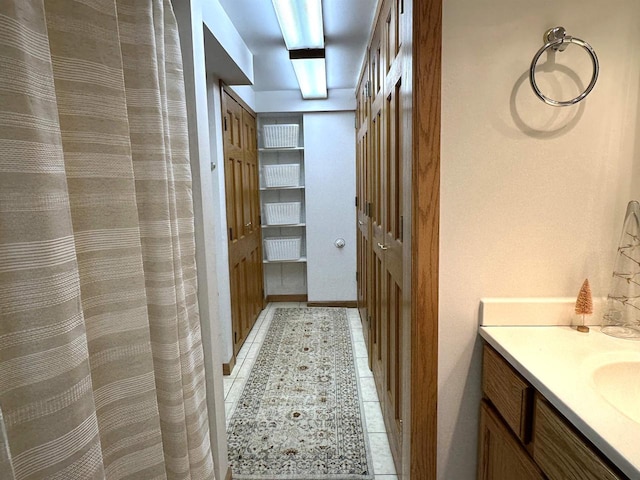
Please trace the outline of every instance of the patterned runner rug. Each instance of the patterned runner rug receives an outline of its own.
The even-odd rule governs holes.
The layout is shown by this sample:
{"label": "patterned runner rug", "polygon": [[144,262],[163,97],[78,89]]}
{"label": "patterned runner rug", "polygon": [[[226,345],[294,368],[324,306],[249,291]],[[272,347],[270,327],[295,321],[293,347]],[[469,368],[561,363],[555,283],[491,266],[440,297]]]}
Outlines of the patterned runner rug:
{"label": "patterned runner rug", "polygon": [[277,308],[265,339],[227,429],[229,456],[234,479],[269,480],[369,480],[374,478],[364,427],[363,412],[358,392],[355,362],[346,312],[345,308]]}

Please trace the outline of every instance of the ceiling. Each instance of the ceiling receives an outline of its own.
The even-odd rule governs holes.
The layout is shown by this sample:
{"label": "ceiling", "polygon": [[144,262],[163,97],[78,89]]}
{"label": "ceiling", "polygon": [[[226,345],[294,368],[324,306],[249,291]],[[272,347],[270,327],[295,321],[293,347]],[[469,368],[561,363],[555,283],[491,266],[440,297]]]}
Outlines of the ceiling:
{"label": "ceiling", "polygon": [[[272,4],[271,0],[218,0],[254,57],[254,91],[298,90],[298,86]],[[375,12],[377,0],[323,0],[323,15],[325,39],[325,49],[328,89],[355,89]]]}

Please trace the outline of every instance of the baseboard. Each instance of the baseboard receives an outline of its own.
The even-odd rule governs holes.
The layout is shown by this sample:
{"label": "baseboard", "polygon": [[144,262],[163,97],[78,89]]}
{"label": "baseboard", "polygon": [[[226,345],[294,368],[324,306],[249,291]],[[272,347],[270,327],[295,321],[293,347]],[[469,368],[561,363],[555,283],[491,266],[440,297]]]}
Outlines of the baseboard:
{"label": "baseboard", "polygon": [[307,294],[299,294],[297,295],[269,295],[265,298],[267,302],[307,302],[308,298]]}
{"label": "baseboard", "polygon": [[228,363],[223,363],[223,375],[231,375],[231,373],[235,365],[236,360],[235,355],[232,355],[232,356]]}
{"label": "baseboard", "polygon": [[321,302],[307,302],[308,307],[334,307],[353,308],[357,308],[357,301],[325,301]]}
{"label": "baseboard", "polygon": [[225,480],[232,480],[232,471],[230,466],[229,466],[225,476]]}

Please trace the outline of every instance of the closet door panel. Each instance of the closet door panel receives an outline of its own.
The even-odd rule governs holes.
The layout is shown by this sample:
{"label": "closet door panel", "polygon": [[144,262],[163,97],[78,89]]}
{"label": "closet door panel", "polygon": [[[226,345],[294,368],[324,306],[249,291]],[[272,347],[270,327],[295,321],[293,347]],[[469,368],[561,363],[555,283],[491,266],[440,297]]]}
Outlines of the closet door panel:
{"label": "closet door panel", "polygon": [[248,334],[253,326],[263,306],[262,245],[259,215],[259,192],[258,179],[256,123],[255,117],[246,110],[223,89],[222,98],[224,121],[225,193],[227,205],[227,222],[231,295],[232,327],[233,353],[237,355]]}
{"label": "closet door panel", "polygon": [[357,91],[357,109],[356,116],[357,122],[356,135],[357,143],[356,170],[357,196],[356,200],[357,224],[357,297],[359,312],[363,327],[363,334],[369,357],[369,364],[371,368],[371,329],[370,316],[371,264],[371,246],[370,223],[368,212],[368,205],[370,201],[370,178],[369,113],[369,69],[365,67]]}
{"label": "closet door panel", "polygon": [[[406,315],[404,300],[407,294],[403,289],[405,258],[403,233],[407,206],[404,202],[405,188],[402,179],[411,156],[402,150],[403,126],[402,122],[403,114],[401,96],[403,61],[399,4],[398,0],[385,0],[381,6],[368,54],[369,91],[363,89],[368,102],[364,101],[359,89],[359,121],[364,121],[368,116],[368,128],[366,138],[359,124],[359,187],[367,197],[366,205],[358,210],[358,225],[363,253],[359,261],[360,269],[369,276],[361,283],[368,288],[367,317],[370,321],[369,330],[370,361],[397,472],[401,476],[403,449],[403,373],[406,369],[402,361],[405,348],[402,342],[406,336],[403,327],[403,319]],[[367,272],[364,256],[367,242],[369,246],[370,268]]]}

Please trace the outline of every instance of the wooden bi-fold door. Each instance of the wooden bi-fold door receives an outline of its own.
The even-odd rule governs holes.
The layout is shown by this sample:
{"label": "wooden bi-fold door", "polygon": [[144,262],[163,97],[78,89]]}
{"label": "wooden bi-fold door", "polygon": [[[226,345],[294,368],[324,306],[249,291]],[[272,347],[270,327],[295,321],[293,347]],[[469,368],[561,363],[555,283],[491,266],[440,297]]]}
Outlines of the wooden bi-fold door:
{"label": "wooden bi-fold door", "polygon": [[254,114],[246,109],[223,87],[222,97],[224,140],[224,159],[228,242],[232,321],[233,352],[236,356],[264,306],[262,259],[262,245],[260,223],[259,190],[256,119]]}
{"label": "wooden bi-fold door", "polygon": [[[367,346],[367,351],[371,350],[370,343],[372,339],[370,332],[369,314],[370,271],[371,257],[369,209],[370,202],[369,147],[369,129],[368,69],[366,65],[362,75],[364,80],[360,82],[357,94],[356,129],[356,198],[357,228],[356,232],[357,240],[357,300],[360,316],[362,320],[364,339]],[[371,368],[371,356],[368,364]]]}
{"label": "wooden bi-fold door", "polygon": [[399,0],[388,0],[383,2],[370,46],[367,61],[358,90],[357,115],[360,122],[367,122],[367,126],[358,124],[358,151],[357,180],[359,197],[358,220],[358,288],[361,314],[372,369],[395,463],[399,474],[402,466],[403,396],[403,341],[407,308],[403,286],[405,252],[403,238],[405,207],[403,177],[405,166],[411,157],[403,151],[403,105],[401,95],[404,67],[401,53]]}
{"label": "wooden bi-fold door", "polygon": [[357,163],[358,301],[370,362],[381,404],[398,478],[426,479],[436,477],[437,451],[438,285],[441,51],[442,21],[442,0],[380,0],[372,36],[365,58],[357,92]]}

